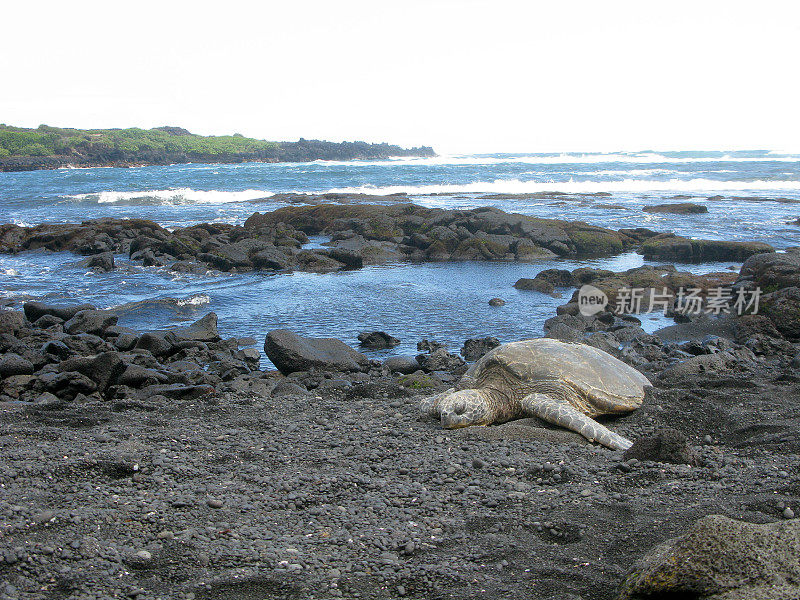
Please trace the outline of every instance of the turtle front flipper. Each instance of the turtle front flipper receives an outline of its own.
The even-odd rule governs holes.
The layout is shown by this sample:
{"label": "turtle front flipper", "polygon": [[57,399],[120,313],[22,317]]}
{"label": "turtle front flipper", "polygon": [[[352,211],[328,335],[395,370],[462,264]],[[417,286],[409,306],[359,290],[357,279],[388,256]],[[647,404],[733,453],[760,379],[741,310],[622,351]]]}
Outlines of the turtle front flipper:
{"label": "turtle front flipper", "polygon": [[601,424],[567,404],[558,401],[546,395],[539,393],[533,393],[524,397],[521,403],[523,411],[531,416],[535,416],[553,424],[561,426],[576,432],[591,441],[595,441],[609,448],[626,450],[632,445],[631,441],[613,432]]}

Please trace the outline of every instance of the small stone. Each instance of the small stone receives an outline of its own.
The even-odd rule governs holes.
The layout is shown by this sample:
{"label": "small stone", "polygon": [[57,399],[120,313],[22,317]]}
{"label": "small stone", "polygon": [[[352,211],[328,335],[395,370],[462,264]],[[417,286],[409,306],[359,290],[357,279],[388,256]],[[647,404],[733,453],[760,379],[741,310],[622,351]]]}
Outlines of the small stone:
{"label": "small stone", "polygon": [[149,561],[152,559],[152,555],[149,551],[145,550],[140,550],[135,553],[135,557],[140,560],[143,561]]}
{"label": "small stone", "polygon": [[222,508],[224,504],[222,500],[217,499],[213,498],[208,498],[206,502],[209,507],[216,509]]}
{"label": "small stone", "polygon": [[794,512],[790,507],[786,507],[788,508],[785,508],[782,514],[782,516],[786,519],[792,519],[796,516]]}
{"label": "small stone", "polygon": [[165,539],[169,540],[174,539],[174,534],[172,531],[168,530],[163,530],[157,534],[157,538],[160,539]]}
{"label": "small stone", "polygon": [[482,469],[486,465],[485,464],[481,459],[477,458],[475,458],[472,462],[472,466],[473,468],[478,470]]}

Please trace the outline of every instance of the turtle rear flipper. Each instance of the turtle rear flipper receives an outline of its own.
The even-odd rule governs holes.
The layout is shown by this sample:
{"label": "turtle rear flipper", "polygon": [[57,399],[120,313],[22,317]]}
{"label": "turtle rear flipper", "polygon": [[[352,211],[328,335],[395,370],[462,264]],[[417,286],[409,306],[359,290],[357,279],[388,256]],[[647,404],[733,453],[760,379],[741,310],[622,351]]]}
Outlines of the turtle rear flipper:
{"label": "turtle rear flipper", "polygon": [[591,441],[595,441],[609,448],[626,450],[632,445],[631,441],[613,432],[601,424],[567,404],[558,401],[546,395],[538,393],[533,393],[524,397],[521,403],[523,411],[528,415],[540,418],[550,423],[561,426],[576,432]]}

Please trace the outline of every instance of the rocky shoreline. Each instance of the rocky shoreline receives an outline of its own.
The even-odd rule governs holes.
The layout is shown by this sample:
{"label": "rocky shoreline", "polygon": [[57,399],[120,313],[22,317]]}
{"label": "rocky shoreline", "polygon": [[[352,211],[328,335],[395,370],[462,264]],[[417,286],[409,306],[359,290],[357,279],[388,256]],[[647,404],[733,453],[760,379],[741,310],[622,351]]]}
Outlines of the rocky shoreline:
{"label": "rocky shoreline", "polygon": [[[530,261],[560,257],[612,256],[636,248],[647,257],[682,262],[709,260],[742,260],[757,254],[775,252],[770,245],[759,242],[736,242],[712,240],[691,240],[642,228],[615,231],[581,222],[536,218],[489,208],[466,210],[431,209],[404,202],[405,196],[381,197],[327,194],[322,196],[286,195],[283,201],[313,203],[254,214],[241,226],[217,223],[207,223],[169,230],[149,220],[103,218],[76,224],[43,224],[29,228],[11,224],[0,225],[0,252],[7,253],[41,249],[63,251],[94,257],[86,262],[89,267],[107,271],[114,267],[113,254],[124,254],[146,266],[166,266],[175,271],[203,273],[210,269],[229,272],[265,271],[280,272],[296,270],[322,273],[402,261]],[[305,248],[310,235],[331,238],[322,248]],[[382,198],[392,204],[362,204],[357,202]]]}
{"label": "rocky shoreline", "polygon": [[[639,369],[653,384],[640,410],[605,423],[637,443],[625,453],[593,446],[578,435],[529,419],[496,426],[450,431],[418,418],[419,399],[452,386],[468,364],[499,343],[496,339],[465,340],[460,356],[432,340],[419,340],[417,356],[370,359],[371,349],[391,346],[403,332],[364,332],[359,351],[338,340],[305,339],[290,331],[253,332],[278,370],[263,370],[254,339],[224,339],[212,312],[189,326],[140,332],[119,326],[113,311],[35,303],[0,312],[0,448],[0,598],[429,598],[640,599],[692,597],[713,599],[797,597],[796,554],[788,541],[800,535],[794,512],[800,510],[800,250],[776,253],[755,245],[718,246],[746,259],[740,272],[696,275],[665,265],[617,273],[601,269],[547,270],[521,284],[537,294],[590,283],[613,298],[621,287],[696,286],[704,293],[718,285],[764,290],[760,314],[714,318],[676,314],[676,325],[648,335],[635,315],[580,314],[575,295],[548,320],[539,335],[594,345]],[[530,218],[489,209],[446,211],[409,205],[355,206],[323,204],[254,215],[243,227],[209,224],[168,231],[148,221],[98,219],[81,224],[0,227],[0,251],[43,249],[84,254],[91,269],[112,269],[114,253],[179,270],[336,270],[398,260],[529,260],[540,257],[612,254],[670,237],[645,230],[614,231],[578,223]],[[771,554],[769,569],[743,576],[753,546]],[[302,249],[310,234],[328,236],[330,247]],[[659,543],[684,535],[687,539],[649,553]],[[664,571],[678,554],[685,570]],[[707,548],[704,558],[690,553],[698,545]]]}

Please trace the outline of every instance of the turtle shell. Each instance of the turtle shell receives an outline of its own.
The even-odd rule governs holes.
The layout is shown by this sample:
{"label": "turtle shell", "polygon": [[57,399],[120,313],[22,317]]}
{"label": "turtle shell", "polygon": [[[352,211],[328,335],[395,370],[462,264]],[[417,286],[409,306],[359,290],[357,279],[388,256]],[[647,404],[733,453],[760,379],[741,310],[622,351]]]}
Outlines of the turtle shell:
{"label": "turtle shell", "polygon": [[505,371],[503,380],[508,381],[508,375],[521,382],[552,381],[565,384],[577,391],[598,407],[610,412],[616,409],[634,408],[640,405],[644,395],[644,388],[651,385],[648,379],[635,369],[602,350],[584,344],[563,342],[555,339],[540,338],[501,345],[485,355],[464,376],[466,387],[479,386],[496,368]]}

